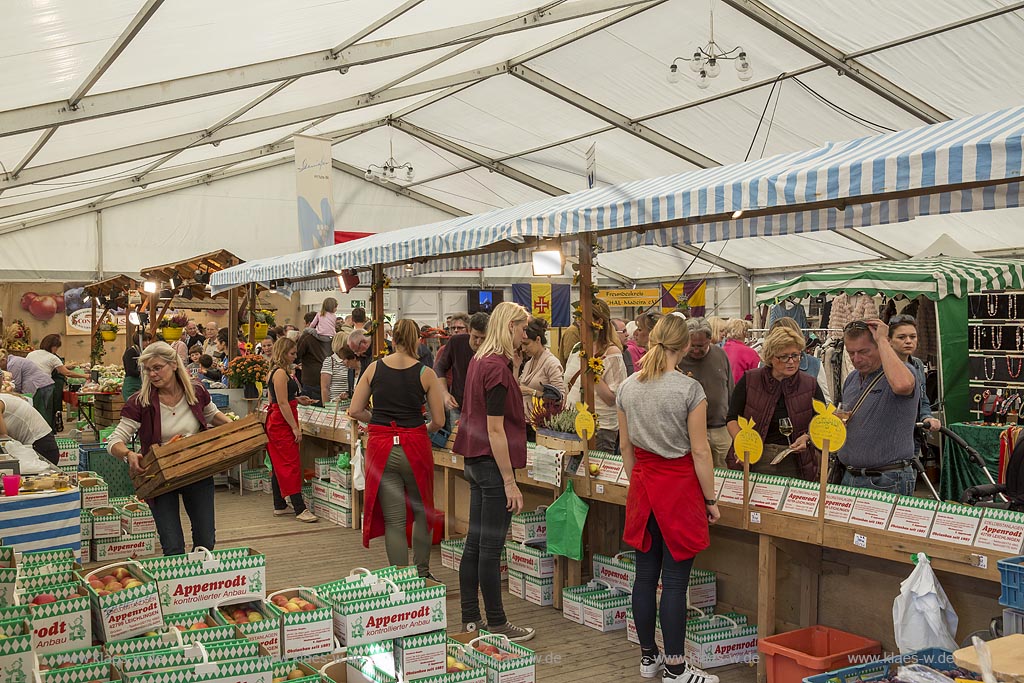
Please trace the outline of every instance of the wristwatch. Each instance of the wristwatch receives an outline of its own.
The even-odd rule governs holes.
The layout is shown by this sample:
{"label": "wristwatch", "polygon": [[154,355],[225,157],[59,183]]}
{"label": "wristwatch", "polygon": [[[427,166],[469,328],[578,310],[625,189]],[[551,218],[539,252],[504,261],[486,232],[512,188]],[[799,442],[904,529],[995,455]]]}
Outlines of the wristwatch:
{"label": "wristwatch", "polygon": [[715,499],[711,499],[705,498],[704,501],[706,506],[716,505],[717,504],[717,500]]}

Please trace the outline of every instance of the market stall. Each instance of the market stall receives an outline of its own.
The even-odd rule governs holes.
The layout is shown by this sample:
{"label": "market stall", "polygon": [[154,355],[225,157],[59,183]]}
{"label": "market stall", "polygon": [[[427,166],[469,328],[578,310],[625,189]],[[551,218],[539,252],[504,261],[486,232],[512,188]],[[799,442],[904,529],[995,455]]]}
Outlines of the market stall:
{"label": "market stall", "polygon": [[[901,222],[928,214],[1020,206],[1022,174],[1018,156],[1024,136],[1024,107],[981,117],[975,117],[741,164],[581,192],[427,226],[379,234],[333,247],[252,262],[213,275],[214,292],[258,281],[281,290],[347,288],[347,279],[359,272],[370,272],[376,295],[386,283],[385,278],[471,267],[484,267],[529,261],[536,251],[556,251],[578,261],[583,345],[587,349],[591,336],[592,266],[599,253],[646,244],[685,245],[753,236],[768,236]],[[883,528],[863,533],[846,519],[835,523],[822,517],[802,524],[789,514],[753,511],[746,502],[729,515],[724,525],[740,532],[739,546],[756,547],[758,562],[757,637],[762,638],[776,632],[777,579],[782,579],[777,550],[807,560],[800,622],[817,623],[819,598],[829,594],[817,582],[823,556],[831,562],[848,562],[844,555],[832,557],[831,552],[861,555],[876,570],[888,571],[889,561],[909,563],[913,547],[927,547],[941,570],[990,582],[998,578],[988,562],[1008,555],[999,551],[978,553],[938,538],[933,542],[903,542]],[[592,473],[589,449],[583,448],[583,471],[571,478],[580,496],[619,507],[625,502],[626,485],[598,481]],[[555,591],[580,584],[586,562],[555,563]],[[618,534],[608,526],[596,529],[590,524],[591,551],[617,552]],[[725,555],[709,554],[706,561],[719,561],[722,567],[740,567],[724,542]],[[858,619],[856,609],[829,616],[834,623]],[[854,505],[857,496],[830,489],[831,498]],[[584,372],[584,393],[593,405],[593,375]],[[985,163],[964,164],[965,159],[984,159]],[[759,679],[765,675],[764,661],[759,662]],[[875,621],[892,618],[883,612]]]}
{"label": "market stall", "polygon": [[814,272],[781,282],[759,286],[756,290],[757,304],[774,304],[790,297],[801,298],[825,294],[859,294],[910,297],[924,297],[935,303],[937,324],[935,339],[938,352],[939,390],[947,422],[962,422],[970,417],[969,376],[966,360],[968,353],[968,295],[990,289],[1016,289],[1024,282],[1024,261],[1009,259],[981,259],[932,257],[902,261],[873,263]]}

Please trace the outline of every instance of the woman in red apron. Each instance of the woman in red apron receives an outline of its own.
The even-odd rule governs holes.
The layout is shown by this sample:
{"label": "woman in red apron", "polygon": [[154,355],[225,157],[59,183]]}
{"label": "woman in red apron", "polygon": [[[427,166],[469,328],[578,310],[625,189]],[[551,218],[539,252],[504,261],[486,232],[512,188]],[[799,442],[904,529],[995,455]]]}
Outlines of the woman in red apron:
{"label": "woman in red apron", "polygon": [[[675,369],[689,347],[689,329],[683,317],[672,315],[661,318],[652,330],[641,370],[622,383],[617,396],[622,457],[630,482],[627,498],[624,541],[637,550],[636,575],[632,596],[634,616],[641,647],[640,676],[678,683],[718,683],[718,678],[687,663],[684,657],[687,588],[694,557],[709,545],[709,525],[720,517],[715,499],[712,455],[706,432],[707,401],[701,384]],[[655,644],[656,603],[659,578],[663,587],[659,612],[665,647],[663,655]]]}
{"label": "woman in red apron", "polygon": [[309,523],[318,521],[316,516],[306,508],[301,494],[302,477],[299,448],[302,434],[298,421],[297,404],[308,405],[315,403],[311,398],[298,396],[299,386],[291,374],[296,355],[295,341],[284,337],[274,344],[272,364],[268,379],[270,401],[265,428],[268,436],[267,448],[272,466],[271,480],[275,515],[280,516],[288,514],[286,498],[290,500],[297,521]]}
{"label": "woman in red apron", "polygon": [[[405,318],[396,323],[393,336],[395,352],[371,364],[361,376],[348,411],[353,418],[370,423],[365,468],[363,543],[367,548],[371,539],[384,535],[388,561],[395,565],[407,565],[409,559],[407,533],[409,518],[413,519],[412,540],[413,558],[420,576],[435,580],[429,570],[432,536],[437,516],[433,503],[434,468],[432,447],[428,435],[444,426],[445,418],[442,394],[435,372],[418,361],[419,328],[415,321]],[[425,425],[423,407],[426,401],[432,421]],[[372,396],[372,411],[367,408]]]}

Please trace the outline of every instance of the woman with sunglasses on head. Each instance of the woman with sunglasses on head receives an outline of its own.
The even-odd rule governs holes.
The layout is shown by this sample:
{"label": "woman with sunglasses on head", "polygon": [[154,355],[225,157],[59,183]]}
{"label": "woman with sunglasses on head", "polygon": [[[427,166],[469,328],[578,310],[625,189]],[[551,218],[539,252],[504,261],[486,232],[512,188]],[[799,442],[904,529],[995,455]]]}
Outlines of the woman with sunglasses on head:
{"label": "woman with sunglasses on head", "polygon": [[[121,411],[121,419],[107,443],[108,453],[127,462],[131,475],[142,474],[141,462],[144,454],[154,445],[165,444],[178,437],[194,435],[212,426],[227,424],[231,420],[213,405],[209,392],[201,385],[194,383],[177,352],[165,342],[156,342],[148,345],[138,358],[142,381],[141,389],[130,397]],[[215,544],[214,483],[213,476],[160,495],[148,501],[154,517],[161,546],[165,555],[181,555],[186,551],[179,510],[179,495],[192,525],[193,548],[199,546],[212,550]],[[132,451],[128,446],[137,432],[140,440],[140,452]]]}
{"label": "woman with sunglasses on head", "polygon": [[[801,333],[783,326],[777,326],[766,335],[761,349],[762,367],[748,370],[740,378],[734,389],[727,418],[727,429],[733,438],[740,430],[738,417],[751,419],[765,444],[764,453],[759,461],[751,465],[751,471],[814,480],[818,477],[819,464],[817,454],[810,442],[808,431],[809,423],[814,414],[812,403],[814,399],[824,401],[823,394],[815,378],[799,369],[805,342]],[[731,448],[726,460],[730,467],[743,467]],[[788,448],[793,450],[778,465],[770,465],[774,458]]]}
{"label": "woman with sunglasses on head", "polygon": [[911,365],[919,385],[920,394],[918,416],[918,422],[923,423],[931,431],[938,431],[943,424],[933,415],[926,389],[927,370],[923,361],[913,355],[918,345],[918,331],[916,319],[909,315],[898,315],[891,318],[889,322],[888,335],[890,343],[900,360]]}

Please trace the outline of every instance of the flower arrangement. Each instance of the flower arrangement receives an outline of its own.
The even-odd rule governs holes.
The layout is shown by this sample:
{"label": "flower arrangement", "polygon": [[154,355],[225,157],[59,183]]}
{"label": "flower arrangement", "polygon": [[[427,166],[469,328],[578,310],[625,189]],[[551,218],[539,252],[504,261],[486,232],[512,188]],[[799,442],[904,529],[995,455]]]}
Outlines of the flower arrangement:
{"label": "flower arrangement", "polygon": [[238,387],[264,381],[269,373],[269,362],[261,355],[251,354],[237,357],[230,361],[225,373],[231,381],[232,385]]}
{"label": "flower arrangement", "polygon": [[25,354],[34,350],[34,348],[31,344],[31,332],[29,327],[20,319],[15,319],[7,328],[3,336],[3,345],[9,352],[13,352],[19,355]]}
{"label": "flower arrangement", "polygon": [[161,326],[164,326],[172,328],[184,328],[188,323],[188,315],[184,313],[177,313],[168,319],[166,325],[163,325],[161,320]]}
{"label": "flower arrangement", "polygon": [[261,309],[255,312],[255,319],[257,323],[262,323],[268,325],[268,327],[276,327],[276,320],[275,315],[271,310]]}
{"label": "flower arrangement", "polygon": [[548,429],[552,431],[571,433],[575,432],[575,423],[578,412],[574,406],[565,406],[556,401],[534,397],[531,412],[528,418],[530,423],[537,429]]}
{"label": "flower arrangement", "polygon": [[119,331],[119,326],[113,320],[108,318],[99,324],[98,329],[101,331],[115,332],[115,333]]}

